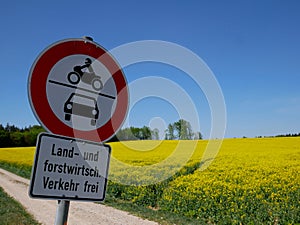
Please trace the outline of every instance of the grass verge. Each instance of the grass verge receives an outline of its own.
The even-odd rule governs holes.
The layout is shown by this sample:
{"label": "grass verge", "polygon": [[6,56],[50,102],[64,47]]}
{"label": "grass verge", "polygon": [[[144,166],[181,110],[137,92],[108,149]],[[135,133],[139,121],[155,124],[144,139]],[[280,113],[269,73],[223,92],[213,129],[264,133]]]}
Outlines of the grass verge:
{"label": "grass verge", "polygon": [[162,225],[195,225],[208,224],[203,221],[198,220],[173,213],[164,211],[157,209],[145,208],[147,207],[140,206],[133,203],[108,196],[106,196],[105,202],[102,204],[110,206],[114,208],[129,212],[131,214],[139,217],[144,219],[148,219],[148,220],[157,222]]}
{"label": "grass verge", "polygon": [[3,161],[0,161],[0,168],[4,169],[17,175],[27,179],[30,179],[31,173],[31,169],[32,167],[27,165],[21,164],[12,163]]}
{"label": "grass verge", "polygon": [[38,225],[39,223],[33,219],[33,218],[30,214],[26,212],[22,205],[6,194],[0,186],[0,225],[21,225],[19,224],[26,225]]}

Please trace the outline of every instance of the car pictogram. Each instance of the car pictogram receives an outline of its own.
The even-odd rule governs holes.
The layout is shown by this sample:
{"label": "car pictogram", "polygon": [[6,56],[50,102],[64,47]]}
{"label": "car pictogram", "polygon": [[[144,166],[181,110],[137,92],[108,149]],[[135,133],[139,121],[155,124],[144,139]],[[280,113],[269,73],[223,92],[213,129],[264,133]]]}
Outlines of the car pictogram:
{"label": "car pictogram", "polygon": [[90,118],[91,120],[91,125],[94,126],[96,125],[96,121],[99,117],[99,110],[96,99],[92,97],[76,93],[72,93],[65,103],[64,106],[65,120],[69,121],[70,120],[72,115],[82,116],[83,117]]}

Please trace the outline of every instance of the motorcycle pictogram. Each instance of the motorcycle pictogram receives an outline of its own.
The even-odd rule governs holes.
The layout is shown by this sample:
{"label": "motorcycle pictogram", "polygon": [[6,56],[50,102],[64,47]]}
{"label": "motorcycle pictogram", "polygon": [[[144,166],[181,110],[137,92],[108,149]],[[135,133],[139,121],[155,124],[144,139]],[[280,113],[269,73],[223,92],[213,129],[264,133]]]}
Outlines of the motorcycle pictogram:
{"label": "motorcycle pictogram", "polygon": [[[67,77],[68,81],[72,84],[77,84],[81,81],[87,84],[88,84],[92,85],[93,89],[97,91],[101,90],[103,88],[103,84],[100,76],[96,75],[92,67],[92,61],[90,58],[86,58],[85,60],[85,64],[81,66],[79,65],[78,65],[74,67],[72,72],[68,73]],[[83,71],[83,69],[86,69],[87,67],[87,71]]]}

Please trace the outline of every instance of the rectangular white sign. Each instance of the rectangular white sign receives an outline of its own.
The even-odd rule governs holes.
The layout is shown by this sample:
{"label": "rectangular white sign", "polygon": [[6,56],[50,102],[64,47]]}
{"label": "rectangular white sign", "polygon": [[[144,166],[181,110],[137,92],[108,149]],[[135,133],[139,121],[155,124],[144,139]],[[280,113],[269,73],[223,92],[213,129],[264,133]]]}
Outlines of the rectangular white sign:
{"label": "rectangular white sign", "polygon": [[38,137],[35,159],[32,172],[29,194],[32,198],[40,198],[59,199],[70,200],[93,201],[100,201],[104,200],[108,173],[111,149],[109,145],[60,136],[47,133],[41,133]]}

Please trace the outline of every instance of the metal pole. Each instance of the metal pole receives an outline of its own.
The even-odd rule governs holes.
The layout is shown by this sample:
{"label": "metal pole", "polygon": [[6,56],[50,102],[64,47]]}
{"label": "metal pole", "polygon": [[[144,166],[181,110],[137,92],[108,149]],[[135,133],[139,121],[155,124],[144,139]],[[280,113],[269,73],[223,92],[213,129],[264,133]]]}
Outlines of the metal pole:
{"label": "metal pole", "polygon": [[70,201],[60,200],[58,200],[58,205],[56,215],[55,225],[67,225],[68,213],[69,209]]}
{"label": "metal pole", "polygon": [[[70,202],[71,201],[59,200],[58,201],[57,211],[56,214],[55,225],[67,225],[68,215],[69,208]],[[92,40],[94,39],[88,36],[85,36],[82,38],[90,41],[94,41]]]}

